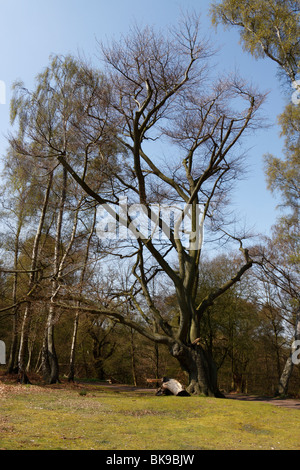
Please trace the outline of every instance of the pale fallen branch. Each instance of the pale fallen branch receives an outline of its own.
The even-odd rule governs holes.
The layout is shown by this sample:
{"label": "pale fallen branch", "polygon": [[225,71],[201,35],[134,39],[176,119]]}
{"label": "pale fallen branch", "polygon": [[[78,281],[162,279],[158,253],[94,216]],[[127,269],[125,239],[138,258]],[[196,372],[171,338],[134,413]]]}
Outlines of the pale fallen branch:
{"label": "pale fallen branch", "polygon": [[156,391],[156,396],[166,395],[185,396],[190,396],[190,395],[184,388],[180,382],[174,379],[171,379],[167,377],[163,377],[163,382],[160,388]]}

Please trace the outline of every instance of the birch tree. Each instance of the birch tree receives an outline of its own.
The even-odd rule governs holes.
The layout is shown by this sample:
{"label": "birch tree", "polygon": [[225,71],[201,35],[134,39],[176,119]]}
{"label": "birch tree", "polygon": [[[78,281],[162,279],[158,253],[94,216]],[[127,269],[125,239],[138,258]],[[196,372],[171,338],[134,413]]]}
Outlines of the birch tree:
{"label": "birch tree", "polygon": [[[65,58],[59,56],[51,58],[49,66],[38,76],[35,90],[31,92],[19,81],[14,86],[14,93],[11,105],[11,113],[12,123],[18,123],[18,132],[10,136],[9,141],[12,149],[22,158],[34,159],[37,166],[53,166],[51,172],[55,174],[52,191],[52,207],[47,209],[54,214],[55,222],[53,262],[49,306],[43,350],[43,369],[46,380],[52,384],[59,380],[58,360],[55,349],[54,334],[57,308],[55,302],[62,285],[60,280],[64,280],[66,264],[77,234],[79,212],[82,208],[86,210],[81,188],[72,181],[67,170],[56,162],[56,155],[66,154],[72,155],[72,164],[78,166],[76,162],[84,159],[81,176],[85,179],[87,165],[104,169],[110,166],[105,162],[107,143],[102,139],[100,148],[99,141],[102,135],[102,130],[98,120],[96,128],[93,124],[97,116],[105,106],[106,100],[105,93],[98,97],[99,90],[102,86],[102,79],[100,73],[81,68],[80,61],[70,57]],[[107,178],[107,174],[99,174],[93,180],[93,186],[96,190]],[[74,214],[73,229],[63,224],[69,212]],[[110,152],[113,161],[114,148],[110,144]],[[73,269],[82,269],[80,264]],[[95,156],[99,157],[100,162],[95,161]],[[91,177],[87,174],[87,180],[91,181]],[[101,163],[101,154],[105,156]],[[93,119],[89,116],[93,113]]]}

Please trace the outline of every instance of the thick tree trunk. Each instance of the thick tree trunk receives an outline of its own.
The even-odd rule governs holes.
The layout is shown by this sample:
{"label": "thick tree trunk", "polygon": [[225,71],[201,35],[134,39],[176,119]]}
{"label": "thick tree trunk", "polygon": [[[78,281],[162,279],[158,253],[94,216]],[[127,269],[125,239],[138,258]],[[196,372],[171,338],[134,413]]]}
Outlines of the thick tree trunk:
{"label": "thick tree trunk", "polygon": [[198,344],[186,346],[186,345],[175,343],[171,349],[171,353],[179,362],[182,369],[188,373],[189,379],[189,384],[186,390],[191,394],[198,395],[213,396],[219,398],[224,398],[224,395],[219,391],[217,383],[217,370],[213,360],[209,353],[208,353]]}

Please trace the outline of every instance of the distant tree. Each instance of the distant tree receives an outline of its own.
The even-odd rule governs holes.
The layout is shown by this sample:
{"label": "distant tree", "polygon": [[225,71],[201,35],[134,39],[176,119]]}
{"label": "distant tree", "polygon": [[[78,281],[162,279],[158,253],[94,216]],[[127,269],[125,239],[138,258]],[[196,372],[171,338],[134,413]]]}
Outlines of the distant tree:
{"label": "distant tree", "polygon": [[106,324],[108,323],[104,316],[104,318],[93,318],[89,330],[89,334],[92,338],[93,346],[92,353],[93,351],[94,366],[97,376],[98,380],[105,380],[105,363],[107,359],[111,357],[116,347],[116,342],[111,341],[111,333],[115,325],[114,323]]}

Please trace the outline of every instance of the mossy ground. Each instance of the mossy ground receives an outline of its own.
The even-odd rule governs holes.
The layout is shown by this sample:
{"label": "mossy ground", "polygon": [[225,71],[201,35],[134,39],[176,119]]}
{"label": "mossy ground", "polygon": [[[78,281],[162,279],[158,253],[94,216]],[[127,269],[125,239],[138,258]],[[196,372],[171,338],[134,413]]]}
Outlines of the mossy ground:
{"label": "mossy ground", "polygon": [[300,450],[300,412],[296,410],[278,407],[270,404],[198,397],[157,397],[152,393],[141,393],[134,391],[112,391],[103,386],[89,384],[78,386],[49,386],[45,387],[13,385],[2,385],[3,392],[0,396],[0,449],[15,450],[161,450],[290,450]]}

